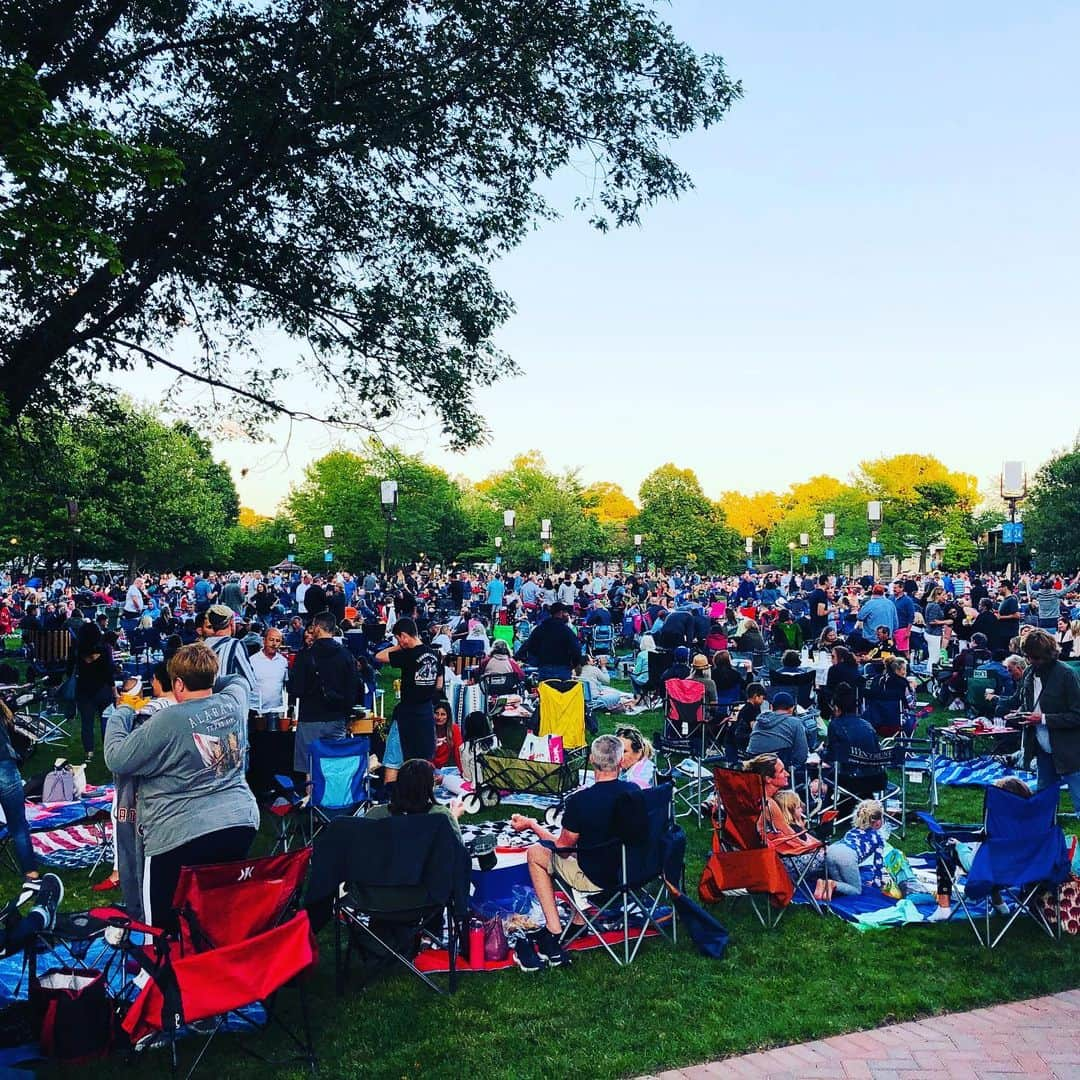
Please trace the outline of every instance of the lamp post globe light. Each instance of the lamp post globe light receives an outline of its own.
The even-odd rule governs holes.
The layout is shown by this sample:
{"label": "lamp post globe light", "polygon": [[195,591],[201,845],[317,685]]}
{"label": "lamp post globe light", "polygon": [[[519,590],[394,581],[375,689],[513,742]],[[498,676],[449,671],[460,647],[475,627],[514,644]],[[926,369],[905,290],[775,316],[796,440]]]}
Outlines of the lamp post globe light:
{"label": "lamp post globe light", "polygon": [[386,524],[385,540],[381,571],[385,574],[388,570],[392,521],[396,520],[395,515],[398,502],[398,482],[394,480],[385,480],[380,482],[380,501]]}

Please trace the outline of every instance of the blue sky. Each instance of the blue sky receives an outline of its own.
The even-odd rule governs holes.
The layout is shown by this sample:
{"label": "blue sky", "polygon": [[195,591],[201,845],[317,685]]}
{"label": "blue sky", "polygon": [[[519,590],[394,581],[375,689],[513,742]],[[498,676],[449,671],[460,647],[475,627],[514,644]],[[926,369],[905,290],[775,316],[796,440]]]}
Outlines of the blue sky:
{"label": "blue sky", "polygon": [[[479,478],[528,448],[541,448],[552,467],[580,467],[585,480],[616,480],[633,496],[648,471],[669,459],[696,470],[706,490],[781,488],[817,472],[848,475],[862,458],[909,451],[928,451],[988,482],[1004,457],[1022,457],[1033,467],[1073,439],[1079,425],[1071,400],[1078,369],[1077,264],[1080,254],[1075,46],[1080,37],[1080,4],[724,4],[710,0],[674,0],[665,14],[694,49],[719,53],[745,90],[724,124],[673,144],[672,154],[694,177],[695,191],[646,213],[642,227],[600,236],[568,210],[571,197],[586,182],[574,174],[558,180],[553,197],[569,211],[498,264],[495,279],[515,297],[518,312],[499,337],[524,374],[478,395],[493,434],[489,445],[459,456],[441,450],[436,432],[406,442],[451,472]],[[268,513],[308,460],[345,438],[295,428],[286,457],[278,445],[219,444],[220,453],[234,466],[243,502]]]}

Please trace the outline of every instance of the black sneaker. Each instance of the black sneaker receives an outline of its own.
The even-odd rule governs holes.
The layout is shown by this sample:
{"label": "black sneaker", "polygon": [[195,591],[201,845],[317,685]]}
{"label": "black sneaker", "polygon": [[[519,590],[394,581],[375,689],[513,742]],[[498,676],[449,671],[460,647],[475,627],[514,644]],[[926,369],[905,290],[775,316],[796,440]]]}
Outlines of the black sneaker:
{"label": "black sneaker", "polygon": [[516,965],[523,971],[528,973],[542,970],[545,965],[538,955],[532,940],[527,936],[521,936],[515,945],[513,951],[513,959]]}
{"label": "black sneaker", "polygon": [[557,938],[545,927],[530,936],[537,954],[542,961],[552,967],[557,967],[570,962],[568,955],[562,948]]}
{"label": "black sneaker", "polygon": [[41,914],[44,920],[43,930],[52,930],[56,922],[57,910],[64,897],[64,885],[57,875],[49,873],[41,877],[35,905],[31,910],[30,914],[37,912]]}

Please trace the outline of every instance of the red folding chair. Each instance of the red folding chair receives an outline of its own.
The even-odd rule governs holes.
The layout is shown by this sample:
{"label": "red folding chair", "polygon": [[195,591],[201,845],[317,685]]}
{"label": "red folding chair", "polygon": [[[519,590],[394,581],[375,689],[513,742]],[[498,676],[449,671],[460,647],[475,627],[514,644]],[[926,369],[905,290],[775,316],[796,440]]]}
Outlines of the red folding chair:
{"label": "red folding chair", "polygon": [[[759,921],[768,928],[776,926],[794,895],[792,879],[779,854],[768,845],[764,830],[766,795],[764,778],[754,773],[716,767],[714,777],[718,803],[714,821],[712,849],[699,882],[699,895],[704,902],[717,902],[726,896],[746,894]],[[761,908],[756,900],[758,896],[767,898],[770,903]]]}
{"label": "red folding chair", "polygon": [[[174,1074],[178,1066],[177,1041],[192,1030],[206,1037],[186,1074],[189,1078],[200,1063],[215,1035],[225,1027],[262,1031],[261,1017],[247,1007],[261,1004],[268,1022],[284,1031],[294,1051],[285,1058],[269,1058],[252,1046],[241,1044],[245,1051],[275,1067],[297,1060],[313,1068],[315,1061],[303,984],[296,979],[317,962],[317,947],[306,911],[299,908],[301,887],[310,861],[310,847],[284,854],[183,869],[172,902],[179,921],[179,932],[173,936],[155,927],[133,922],[114,908],[93,913],[117,926],[147,935],[148,943],[136,946],[126,941],[125,948],[148,978],[121,1022],[136,1050],[152,1045],[169,1045]],[[297,1034],[275,1012],[277,991],[294,982],[299,989],[303,1031]]]}

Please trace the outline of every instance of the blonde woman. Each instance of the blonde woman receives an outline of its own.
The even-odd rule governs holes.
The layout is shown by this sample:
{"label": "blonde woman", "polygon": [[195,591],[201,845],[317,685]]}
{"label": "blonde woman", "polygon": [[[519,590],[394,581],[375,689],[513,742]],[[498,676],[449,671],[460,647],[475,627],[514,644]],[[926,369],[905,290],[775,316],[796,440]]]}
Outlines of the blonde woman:
{"label": "blonde woman", "polygon": [[621,779],[631,782],[644,789],[652,787],[655,773],[655,765],[653,761],[653,745],[635,726],[625,725],[617,728],[615,734],[621,740],[624,752],[621,764]]}

